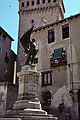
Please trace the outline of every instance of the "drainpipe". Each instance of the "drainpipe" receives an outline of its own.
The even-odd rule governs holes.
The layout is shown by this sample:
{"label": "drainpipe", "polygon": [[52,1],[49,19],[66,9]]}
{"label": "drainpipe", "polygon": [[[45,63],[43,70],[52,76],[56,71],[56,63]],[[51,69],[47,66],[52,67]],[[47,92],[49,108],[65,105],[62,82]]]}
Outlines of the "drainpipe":
{"label": "drainpipe", "polygon": [[69,40],[70,52],[70,56],[69,60],[70,64],[69,62],[70,75],[70,88],[73,92],[74,87],[73,82],[73,66],[72,53],[72,46],[71,33],[71,27],[69,23],[69,31],[70,35],[69,33],[70,39]]}

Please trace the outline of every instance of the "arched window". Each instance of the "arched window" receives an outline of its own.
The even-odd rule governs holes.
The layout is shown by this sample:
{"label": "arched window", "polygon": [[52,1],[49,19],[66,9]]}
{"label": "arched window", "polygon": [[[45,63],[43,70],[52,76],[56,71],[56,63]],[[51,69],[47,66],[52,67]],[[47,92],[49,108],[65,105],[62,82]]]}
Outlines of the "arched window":
{"label": "arched window", "polygon": [[32,5],[34,5],[34,1],[32,1]]}
{"label": "arched window", "polygon": [[29,6],[29,1],[27,1],[26,5]]}
{"label": "arched window", "polygon": [[53,0],[53,2],[56,2],[56,0]]}
{"label": "arched window", "polygon": [[2,33],[0,30],[0,35],[1,37]]}
{"label": "arched window", "polygon": [[37,4],[40,4],[40,0],[37,0]]}
{"label": "arched window", "polygon": [[45,2],[45,0],[42,0],[43,5]]}
{"label": "arched window", "polygon": [[4,34],[3,35],[3,38],[5,41],[7,36]]}
{"label": "arched window", "polygon": [[23,1],[21,4],[21,7],[24,7],[25,5],[25,3]]}
{"label": "arched window", "polygon": [[48,0],[48,3],[52,2],[50,1],[52,0]]}
{"label": "arched window", "polygon": [[8,63],[9,61],[9,60],[7,52],[6,51],[5,58],[5,62]]}

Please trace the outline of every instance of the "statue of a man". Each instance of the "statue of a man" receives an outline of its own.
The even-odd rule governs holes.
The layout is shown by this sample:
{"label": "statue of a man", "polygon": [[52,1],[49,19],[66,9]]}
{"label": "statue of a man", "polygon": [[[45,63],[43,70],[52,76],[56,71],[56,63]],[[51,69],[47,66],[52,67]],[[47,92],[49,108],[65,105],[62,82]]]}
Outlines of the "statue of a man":
{"label": "statue of a man", "polygon": [[34,37],[31,41],[30,39],[29,48],[27,54],[27,59],[25,64],[27,65],[28,64],[32,64],[34,60],[34,58],[38,51],[36,48],[36,45]]}
{"label": "statue of a man", "polygon": [[26,54],[27,54],[27,59],[25,65],[28,65],[33,63],[35,55],[37,54],[38,50],[36,49],[36,45],[34,37],[31,41],[30,39],[30,36],[33,30],[33,25],[32,28],[31,28],[21,37],[20,41],[24,49]]}

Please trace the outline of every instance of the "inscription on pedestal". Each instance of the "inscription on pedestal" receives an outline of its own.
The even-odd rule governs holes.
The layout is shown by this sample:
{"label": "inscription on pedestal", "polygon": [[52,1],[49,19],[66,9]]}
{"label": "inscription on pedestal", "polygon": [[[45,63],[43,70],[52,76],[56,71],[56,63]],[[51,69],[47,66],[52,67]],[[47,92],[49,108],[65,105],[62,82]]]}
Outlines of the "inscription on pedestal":
{"label": "inscription on pedestal", "polygon": [[37,84],[32,83],[28,83],[27,85],[27,89],[28,93],[35,94],[37,94]]}

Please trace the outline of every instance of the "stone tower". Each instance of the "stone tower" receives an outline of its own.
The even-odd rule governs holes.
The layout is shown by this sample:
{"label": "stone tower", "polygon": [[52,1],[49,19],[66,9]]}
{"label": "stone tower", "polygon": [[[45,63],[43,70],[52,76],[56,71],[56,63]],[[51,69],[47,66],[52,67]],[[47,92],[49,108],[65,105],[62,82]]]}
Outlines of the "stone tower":
{"label": "stone tower", "polygon": [[34,24],[34,29],[38,28],[39,27],[43,26],[47,24],[51,24],[52,23],[60,20],[64,18],[64,14],[65,10],[64,7],[63,0],[19,0],[19,29],[18,44],[18,51],[17,55],[18,53],[17,62],[17,71],[19,71],[24,64],[25,62],[25,54],[20,42],[19,41],[19,40],[26,31]]}

